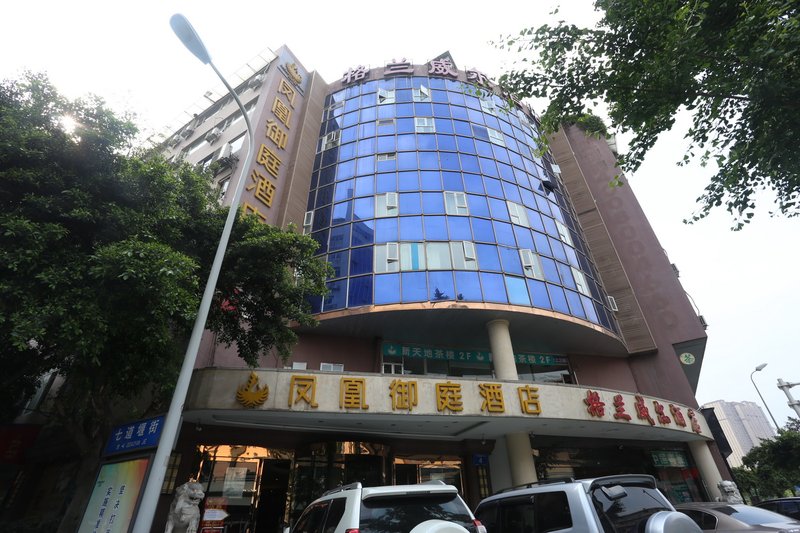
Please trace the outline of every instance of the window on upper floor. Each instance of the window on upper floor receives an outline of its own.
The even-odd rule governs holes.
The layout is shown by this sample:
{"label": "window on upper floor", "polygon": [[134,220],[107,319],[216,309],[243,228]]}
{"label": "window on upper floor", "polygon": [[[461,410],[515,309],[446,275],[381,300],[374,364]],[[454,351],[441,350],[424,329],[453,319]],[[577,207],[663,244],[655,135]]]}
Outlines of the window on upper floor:
{"label": "window on upper floor", "polygon": [[555,223],[557,228],[558,233],[562,241],[569,245],[574,246],[572,238],[569,230],[566,225],[557,219],[555,219]]}
{"label": "window on upper floor", "polygon": [[338,146],[340,141],[341,130],[336,130],[331,132],[330,132],[323,137],[323,141],[321,147],[322,151]]}
{"label": "window on upper floor", "polygon": [[434,119],[429,117],[419,117],[415,119],[415,131],[418,133],[435,133],[435,126]]}
{"label": "window on upper floor", "polygon": [[491,128],[486,128],[490,142],[491,142],[497,145],[503,146],[507,145],[505,143],[504,137],[502,132]]}
{"label": "window on upper floor", "polygon": [[525,276],[536,279],[544,280],[544,274],[542,266],[541,259],[538,254],[529,249],[520,249],[519,252]]}
{"label": "window on upper floor", "polygon": [[480,98],[480,103],[482,111],[492,115],[496,115],[498,107],[490,95],[486,97]]}
{"label": "window on upper floor", "polygon": [[419,89],[413,89],[413,100],[416,102],[431,102],[431,96],[430,91],[425,85],[421,85]]}
{"label": "window on upper floor", "polygon": [[510,217],[512,223],[530,228],[529,224],[526,208],[523,206],[514,202],[506,201]]}
{"label": "window on upper floor", "polygon": [[445,207],[447,215],[468,215],[469,213],[466,195],[464,192],[452,191],[444,191]]}
{"label": "window on upper floor", "polygon": [[375,196],[375,217],[386,217],[397,216],[398,212],[398,194],[395,192],[389,192]]}
{"label": "window on upper floor", "polygon": [[467,241],[449,242],[452,259],[453,269],[458,270],[477,270],[478,268],[476,252],[474,243]]}
{"label": "window on upper floor", "polygon": [[391,104],[395,103],[395,89],[378,89],[377,97],[377,101],[379,105],[387,104]]}
{"label": "window on upper floor", "polygon": [[575,283],[577,288],[579,292],[586,296],[591,296],[591,293],[585,277],[584,273],[574,267],[571,267],[572,272]]}
{"label": "window on upper floor", "polygon": [[374,251],[374,273],[398,272],[400,267],[399,258],[399,248],[398,243],[387,243],[385,244],[380,244],[375,246]]}

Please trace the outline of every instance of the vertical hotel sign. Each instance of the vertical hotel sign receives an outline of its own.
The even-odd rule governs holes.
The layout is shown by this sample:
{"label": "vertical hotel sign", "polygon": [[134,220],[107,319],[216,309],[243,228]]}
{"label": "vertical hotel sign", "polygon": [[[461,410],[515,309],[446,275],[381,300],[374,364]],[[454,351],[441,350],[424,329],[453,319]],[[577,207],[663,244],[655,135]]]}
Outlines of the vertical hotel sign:
{"label": "vertical hotel sign", "polygon": [[276,68],[272,68],[265,83],[266,87],[259,97],[266,100],[256,108],[263,110],[261,116],[254,122],[255,146],[254,164],[248,171],[241,205],[245,213],[257,215],[262,221],[271,224],[276,223],[283,190],[289,177],[290,159],[293,147],[299,135],[301,114],[307,80],[307,76],[302,72],[295,58],[284,48],[279,51]]}

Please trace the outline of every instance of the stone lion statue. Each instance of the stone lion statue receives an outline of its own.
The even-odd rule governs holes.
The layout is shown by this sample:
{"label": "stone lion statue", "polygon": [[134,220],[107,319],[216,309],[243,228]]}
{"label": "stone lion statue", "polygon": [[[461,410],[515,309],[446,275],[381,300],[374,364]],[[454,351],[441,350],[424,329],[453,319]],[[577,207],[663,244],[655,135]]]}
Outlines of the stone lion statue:
{"label": "stone lion statue", "polygon": [[723,480],[717,483],[720,490],[721,494],[720,502],[721,501],[733,504],[742,504],[744,501],[735,482],[727,480]]}
{"label": "stone lion statue", "polygon": [[173,529],[180,532],[191,533],[197,533],[200,517],[199,504],[205,496],[201,484],[193,481],[189,481],[177,487],[173,501],[171,504],[165,528],[165,533],[173,533]]}

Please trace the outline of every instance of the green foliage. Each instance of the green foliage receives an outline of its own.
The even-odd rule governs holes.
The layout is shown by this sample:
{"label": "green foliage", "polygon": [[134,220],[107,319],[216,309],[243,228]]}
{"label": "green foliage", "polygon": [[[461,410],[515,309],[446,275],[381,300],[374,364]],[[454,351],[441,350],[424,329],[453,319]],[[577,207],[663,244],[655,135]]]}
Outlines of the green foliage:
{"label": "green foliage", "polygon": [[761,441],[760,445],[752,449],[743,458],[744,467],[749,472],[737,474],[737,483],[740,475],[749,493],[761,499],[784,496],[787,491],[791,491],[800,479],[800,433],[793,431],[781,431],[777,437]]}
{"label": "green foliage", "polygon": [[504,75],[500,82],[519,97],[547,97],[551,102],[541,118],[545,132],[554,132],[567,118],[581,115],[596,102],[607,103],[612,128],[634,133],[629,152],[619,159],[623,170],[636,171],[660,134],[671,128],[680,109],[691,111],[693,123],[686,135],[688,149],[681,164],[697,158],[703,165],[713,161],[717,168],[699,201],[699,209],[693,220],[705,217],[714,208],[724,205],[740,227],[753,216],[756,192],[765,189],[775,191],[779,212],[790,217],[800,214],[800,160],[796,153],[800,137],[800,78],[800,5],[794,0],[710,1],[662,0],[595,0],[595,7],[604,15],[596,28],[586,29],[563,23],[522,30],[519,35],[505,38],[502,47],[533,54],[521,67]]}
{"label": "green foliage", "polygon": [[[44,76],[29,74],[19,81],[4,81],[0,87],[0,361],[4,370],[0,387],[0,418],[8,419],[16,413],[15,405],[33,392],[40,376],[54,369],[66,379],[54,408],[79,445],[90,442],[107,429],[115,406],[128,406],[150,396],[156,403],[172,389],[227,211],[217,205],[208,178],[186,165],[176,167],[157,156],[133,153],[130,146],[136,127],[105,108],[101,100],[92,98],[71,102],[61,97]],[[273,348],[286,355],[294,339],[290,323],[313,324],[303,296],[323,294],[326,267],[312,256],[317,243],[305,236],[260,224],[252,217],[238,216],[218,287],[221,294],[234,294],[239,313],[210,321],[224,341],[240,344],[242,357],[252,366]],[[74,131],[65,131],[61,120],[68,115],[78,124]]]}

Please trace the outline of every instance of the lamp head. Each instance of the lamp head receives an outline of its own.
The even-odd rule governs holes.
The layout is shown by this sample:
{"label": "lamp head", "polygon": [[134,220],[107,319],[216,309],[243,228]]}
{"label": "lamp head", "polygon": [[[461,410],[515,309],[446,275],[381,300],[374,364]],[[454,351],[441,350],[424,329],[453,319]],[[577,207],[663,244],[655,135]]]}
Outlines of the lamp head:
{"label": "lamp head", "polygon": [[175,34],[192,54],[193,54],[204,64],[209,64],[211,60],[209,53],[197,33],[189,22],[187,18],[181,14],[174,14],[170,19],[170,24]]}
{"label": "lamp head", "polygon": [[764,369],[767,365],[767,363],[763,363],[759,365],[755,368],[755,371],[760,371]]}

